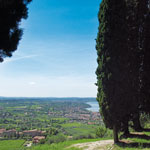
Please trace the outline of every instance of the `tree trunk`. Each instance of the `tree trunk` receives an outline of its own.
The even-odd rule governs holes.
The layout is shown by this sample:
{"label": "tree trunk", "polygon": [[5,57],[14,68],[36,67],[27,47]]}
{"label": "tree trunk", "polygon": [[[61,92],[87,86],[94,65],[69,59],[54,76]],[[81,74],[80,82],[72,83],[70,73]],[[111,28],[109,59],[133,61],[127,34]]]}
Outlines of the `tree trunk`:
{"label": "tree trunk", "polygon": [[125,121],[124,124],[124,135],[127,136],[131,133],[129,133],[128,121]]}
{"label": "tree trunk", "polygon": [[118,133],[116,125],[113,125],[113,131],[114,139],[114,143],[118,143],[119,141],[118,137]]}
{"label": "tree trunk", "polygon": [[134,114],[133,119],[133,127],[135,131],[141,131],[142,129],[140,122],[140,118],[139,113],[135,113],[137,114]]}

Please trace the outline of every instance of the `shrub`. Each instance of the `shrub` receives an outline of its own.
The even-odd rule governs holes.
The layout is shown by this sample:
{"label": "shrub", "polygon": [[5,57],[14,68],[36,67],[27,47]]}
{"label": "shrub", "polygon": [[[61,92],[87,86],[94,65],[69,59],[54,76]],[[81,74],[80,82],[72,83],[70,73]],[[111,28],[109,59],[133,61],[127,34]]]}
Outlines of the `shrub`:
{"label": "shrub", "polygon": [[48,135],[57,135],[58,134],[58,130],[55,128],[51,128],[45,133]]}
{"label": "shrub", "polygon": [[41,139],[43,140],[40,140],[40,144],[45,144],[46,140],[45,139]]}
{"label": "shrub", "polygon": [[59,135],[55,135],[47,138],[47,143],[49,144],[62,142],[66,141],[66,137],[62,134],[57,134]]}
{"label": "shrub", "polygon": [[100,127],[96,129],[96,136],[101,138],[104,137],[107,131],[107,129],[105,127],[101,126]]}
{"label": "shrub", "polygon": [[103,138],[103,137],[112,138],[113,137],[113,133],[112,130],[108,129],[103,126],[101,126],[97,128],[96,131],[96,137]]}
{"label": "shrub", "polygon": [[74,140],[85,139],[94,139],[96,137],[92,134],[77,134],[79,135],[75,135],[73,138]]}
{"label": "shrub", "polygon": [[140,122],[142,127],[145,128],[149,128],[150,126],[149,127],[150,122],[150,118],[149,120],[150,116],[150,115],[145,113],[142,113],[140,117]]}

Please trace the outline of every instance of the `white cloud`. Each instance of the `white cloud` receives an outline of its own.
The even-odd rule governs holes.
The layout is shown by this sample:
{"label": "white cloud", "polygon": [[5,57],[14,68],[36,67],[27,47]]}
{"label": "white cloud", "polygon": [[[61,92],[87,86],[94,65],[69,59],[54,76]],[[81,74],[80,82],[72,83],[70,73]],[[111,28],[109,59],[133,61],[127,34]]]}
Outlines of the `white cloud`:
{"label": "white cloud", "polygon": [[24,59],[28,59],[38,56],[36,55],[27,55],[18,57],[14,58],[16,57],[12,58],[6,58],[3,63],[4,64],[11,62],[20,60]]}
{"label": "white cloud", "polygon": [[37,83],[35,82],[29,82],[29,85],[35,85]]}

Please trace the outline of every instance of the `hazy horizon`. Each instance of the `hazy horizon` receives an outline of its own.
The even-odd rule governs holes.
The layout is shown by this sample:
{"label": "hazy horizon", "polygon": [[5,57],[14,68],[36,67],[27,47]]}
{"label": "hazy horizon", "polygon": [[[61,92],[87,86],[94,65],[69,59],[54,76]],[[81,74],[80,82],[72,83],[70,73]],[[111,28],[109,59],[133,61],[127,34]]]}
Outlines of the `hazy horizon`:
{"label": "hazy horizon", "polygon": [[56,99],[58,98],[62,99],[60,98],[64,99],[63,98],[69,99],[67,98],[72,98],[73,99],[74,98],[81,99],[79,98],[84,99],[84,98],[87,99],[91,99],[89,98],[94,99],[96,99],[96,97],[35,97],[37,96],[33,97],[25,96],[26,97],[22,96],[23,97],[18,96],[10,97],[12,96],[7,97],[9,96],[0,96],[0,98],[56,98]]}

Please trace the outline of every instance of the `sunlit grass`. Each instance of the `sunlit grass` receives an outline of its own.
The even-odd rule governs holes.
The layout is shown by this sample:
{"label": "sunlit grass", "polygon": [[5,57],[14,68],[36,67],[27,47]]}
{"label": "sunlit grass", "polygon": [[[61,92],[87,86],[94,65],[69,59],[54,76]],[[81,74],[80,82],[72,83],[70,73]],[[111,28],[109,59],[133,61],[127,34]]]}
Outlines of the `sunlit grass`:
{"label": "sunlit grass", "polygon": [[101,140],[106,140],[104,139],[81,139],[83,140],[79,140],[69,141],[63,142],[56,144],[50,144],[52,145],[45,144],[41,145],[33,146],[31,148],[25,149],[28,150],[83,150],[78,148],[72,147],[70,147],[71,145],[80,143],[93,142]]}
{"label": "sunlit grass", "polygon": [[0,150],[22,150],[24,142],[26,141],[22,140],[2,140],[4,141],[0,141]]}

